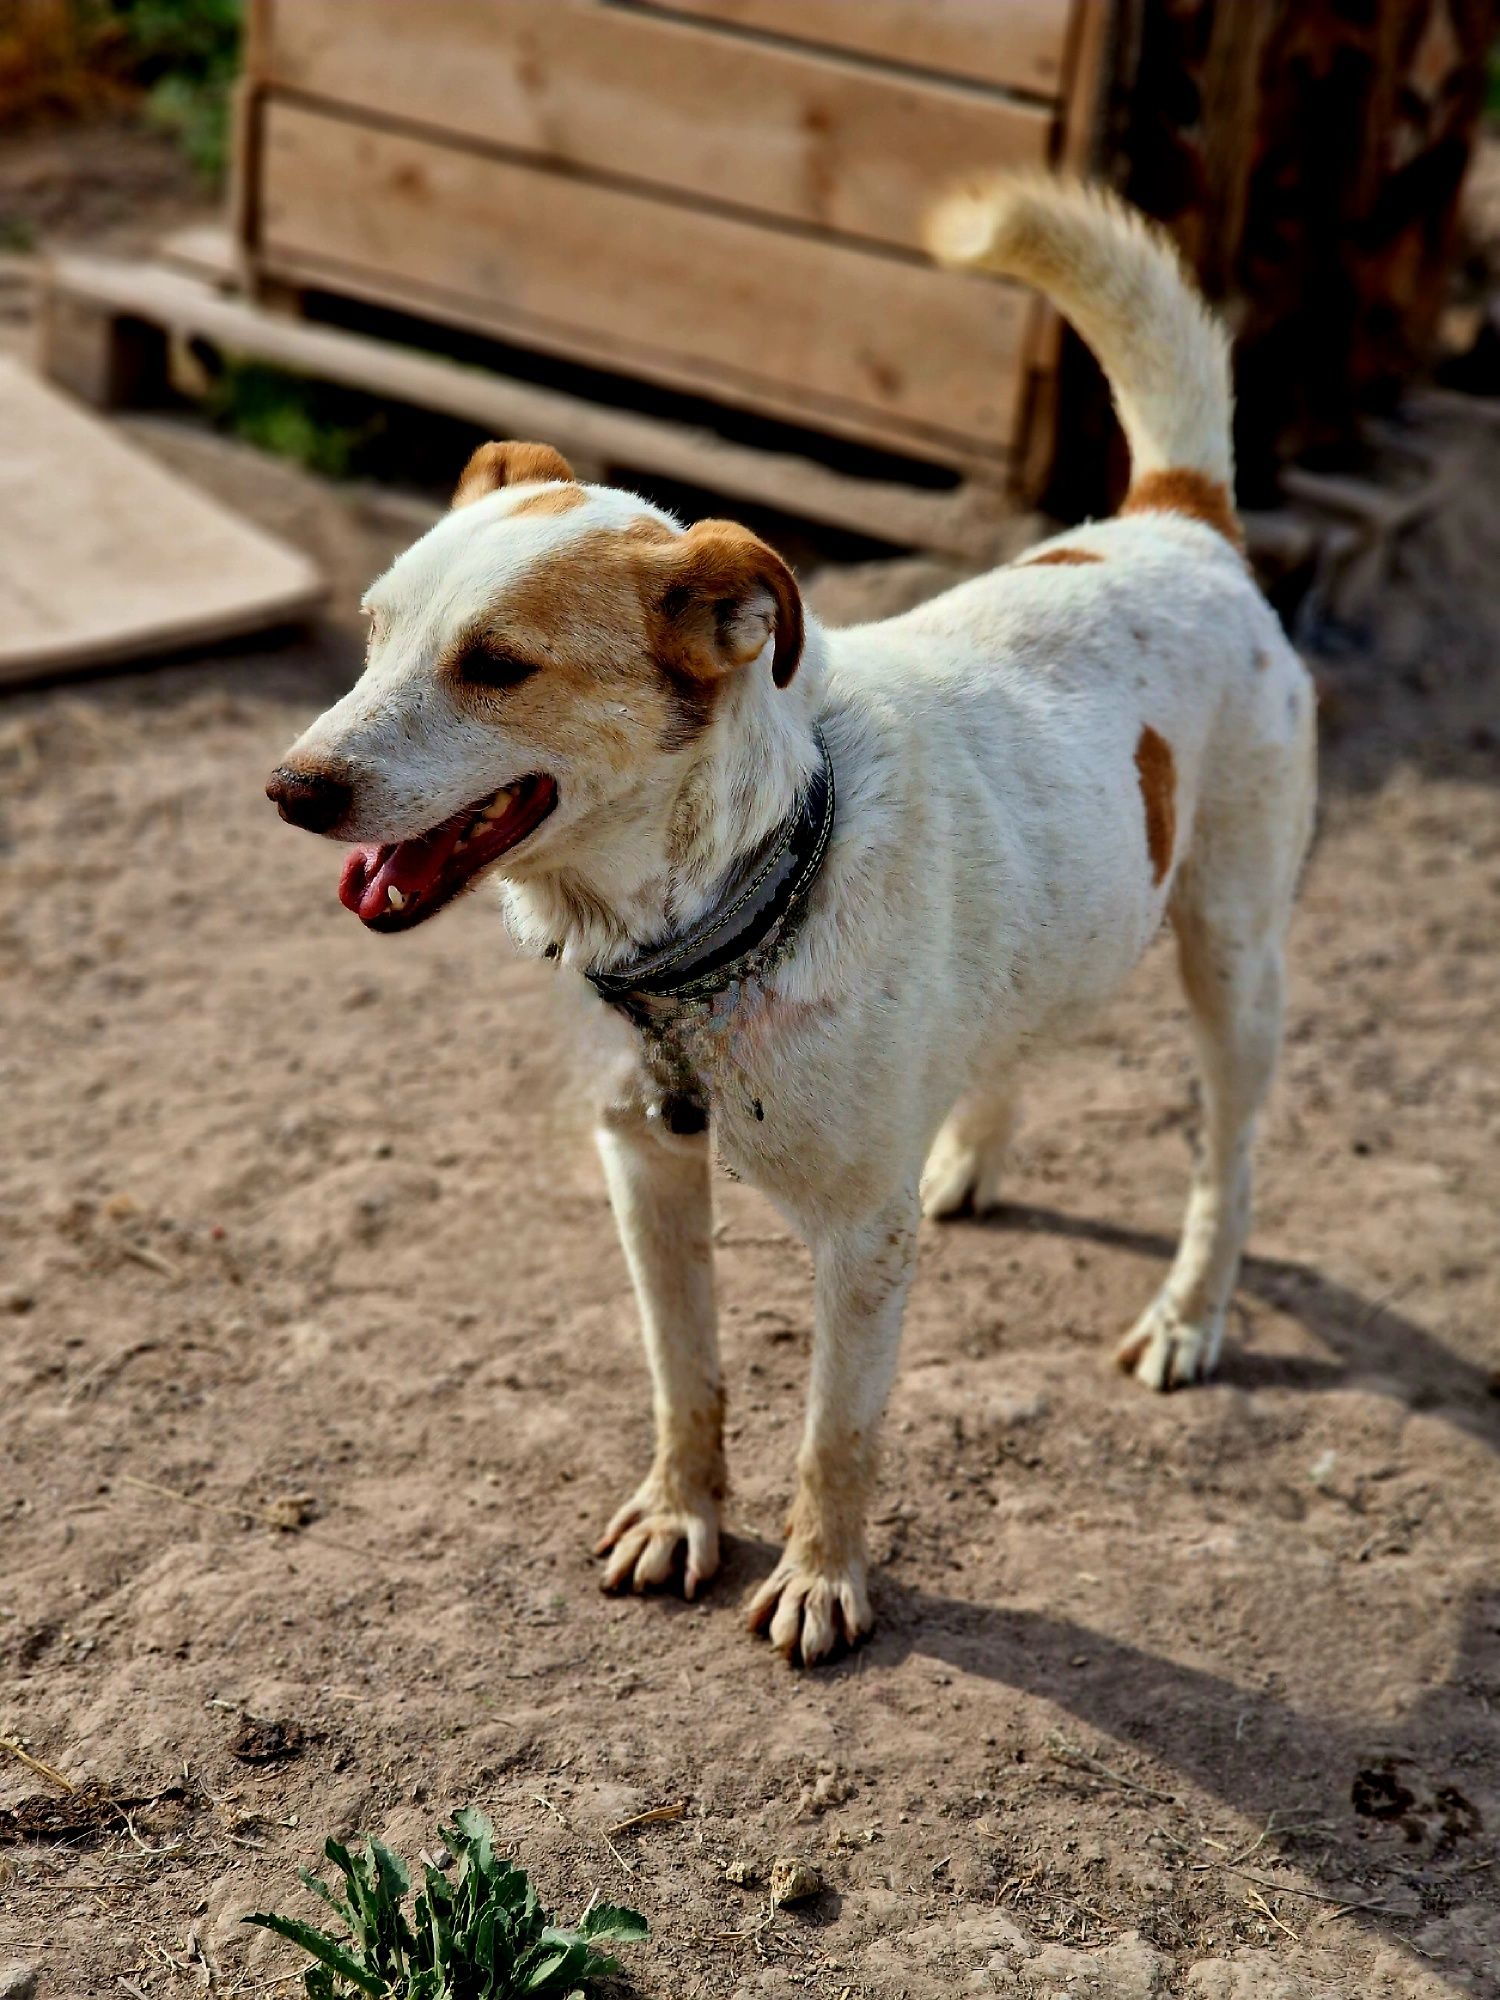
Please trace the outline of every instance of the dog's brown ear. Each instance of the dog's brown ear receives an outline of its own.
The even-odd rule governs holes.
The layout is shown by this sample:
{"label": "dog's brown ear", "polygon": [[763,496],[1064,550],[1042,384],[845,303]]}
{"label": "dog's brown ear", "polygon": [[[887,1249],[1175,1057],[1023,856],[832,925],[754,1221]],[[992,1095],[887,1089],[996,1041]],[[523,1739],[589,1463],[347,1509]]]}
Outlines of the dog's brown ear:
{"label": "dog's brown ear", "polygon": [[575,474],[565,458],[551,446],[536,442],[496,441],[479,446],[467,463],[453,495],[452,508],[466,506],[505,486],[524,483],[573,482]]}
{"label": "dog's brown ear", "polygon": [[793,573],[774,550],[747,529],[730,521],[704,520],[663,550],[663,568],[655,600],[653,644],[657,657],[672,670],[706,680],[718,678],[752,662],[773,639],[772,674],[776,687],[785,687],[794,676],[805,642],[802,601]]}

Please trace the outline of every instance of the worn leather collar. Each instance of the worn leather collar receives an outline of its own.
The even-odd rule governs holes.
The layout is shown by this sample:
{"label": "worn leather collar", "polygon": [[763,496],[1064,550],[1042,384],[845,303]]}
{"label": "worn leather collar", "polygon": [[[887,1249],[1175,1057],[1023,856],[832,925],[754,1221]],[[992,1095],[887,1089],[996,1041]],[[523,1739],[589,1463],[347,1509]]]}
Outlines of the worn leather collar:
{"label": "worn leather collar", "polygon": [[822,729],[813,725],[820,761],[795,812],[781,827],[746,878],[732,885],[721,903],[682,935],[628,963],[586,975],[604,999],[633,1013],[637,1002],[661,998],[708,999],[756,969],[776,945],[787,940],[826,855],[835,813],[835,790],[832,766]]}

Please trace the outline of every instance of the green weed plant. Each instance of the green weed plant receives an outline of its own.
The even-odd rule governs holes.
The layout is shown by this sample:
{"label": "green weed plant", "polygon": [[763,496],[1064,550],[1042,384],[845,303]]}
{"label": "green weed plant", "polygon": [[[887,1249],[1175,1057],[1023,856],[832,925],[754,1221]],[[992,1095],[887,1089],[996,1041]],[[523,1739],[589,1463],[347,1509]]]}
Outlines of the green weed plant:
{"label": "green weed plant", "polygon": [[600,1945],[645,1939],[649,1927],[638,1913],[618,1906],[595,1903],[574,1928],[561,1927],[543,1908],[525,1872],[495,1852],[494,1826],[475,1808],[463,1808],[439,1834],[454,1858],[447,1871],[424,1862],[424,1883],[407,1912],[413,1877],[401,1857],[371,1838],[357,1856],[330,1837],[323,1850],[343,1878],[342,1893],[309,1871],[300,1871],[302,1882],[334,1910],[348,1935],[344,1938],[287,1915],[257,1912],[243,1921],[270,1930],[302,1948],[316,1962],[302,1973],[305,1993],[316,2000],[522,2000],[581,2000],[591,1984],[622,1969]]}

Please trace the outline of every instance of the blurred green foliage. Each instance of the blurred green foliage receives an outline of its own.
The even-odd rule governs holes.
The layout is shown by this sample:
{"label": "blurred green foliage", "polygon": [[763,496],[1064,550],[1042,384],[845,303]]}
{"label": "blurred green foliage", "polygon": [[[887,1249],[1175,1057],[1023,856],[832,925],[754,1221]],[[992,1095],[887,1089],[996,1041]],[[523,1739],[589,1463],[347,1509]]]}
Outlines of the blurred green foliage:
{"label": "blurred green foliage", "polygon": [[151,122],[175,137],[196,170],[208,181],[219,182],[227,164],[229,94],[238,66],[242,24],[242,0],[94,0],[119,29],[133,78],[146,89],[146,113]]}
{"label": "blurred green foliage", "polygon": [[214,382],[205,404],[215,426],[257,447],[292,460],[328,478],[344,478],[361,469],[363,457],[383,431],[383,418],[337,387],[305,379],[257,364],[230,361]]}
{"label": "blurred green foliage", "polygon": [[78,117],[143,104],[149,121],[172,134],[205,179],[218,181],[226,164],[229,93],[238,67],[244,0],[0,0],[0,126],[35,118]]}

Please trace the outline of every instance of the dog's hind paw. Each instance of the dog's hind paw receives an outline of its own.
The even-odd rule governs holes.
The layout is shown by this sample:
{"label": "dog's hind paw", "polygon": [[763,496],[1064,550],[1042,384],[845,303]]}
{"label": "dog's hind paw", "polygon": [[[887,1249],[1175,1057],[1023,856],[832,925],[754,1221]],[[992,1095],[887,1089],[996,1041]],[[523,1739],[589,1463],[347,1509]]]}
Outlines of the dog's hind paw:
{"label": "dog's hind paw", "polygon": [[993,1159],[987,1149],[972,1145],[941,1133],[923,1171],[920,1187],[922,1214],[931,1219],[948,1219],[967,1211],[979,1215],[999,1206],[1001,1173],[1004,1162],[1003,1148]]}
{"label": "dog's hind paw", "polygon": [[653,1474],[617,1512],[594,1549],[597,1556],[608,1556],[600,1586],[609,1592],[629,1588],[642,1592],[669,1584],[681,1566],[683,1596],[691,1601],[719,1568],[719,1511],[717,1501],[707,1492],[691,1496],[668,1492],[662,1482]]}
{"label": "dog's hind paw", "polygon": [[1187,1321],[1164,1293],[1154,1300],[1115,1350],[1117,1366],[1149,1387],[1162,1392],[1208,1379],[1218,1362],[1221,1328]]}
{"label": "dog's hind paw", "polygon": [[774,1571],[757,1591],[747,1614],[751,1631],[767,1632],[772,1644],[792,1663],[813,1666],[842,1646],[852,1646],[871,1631],[874,1622],[869,1603],[864,1561],[857,1559],[837,1570],[820,1569],[788,1547]]}

